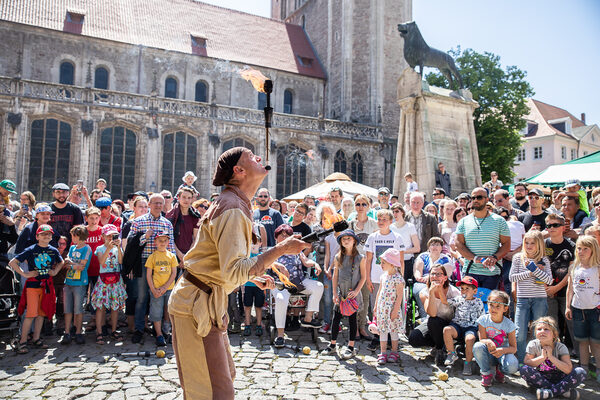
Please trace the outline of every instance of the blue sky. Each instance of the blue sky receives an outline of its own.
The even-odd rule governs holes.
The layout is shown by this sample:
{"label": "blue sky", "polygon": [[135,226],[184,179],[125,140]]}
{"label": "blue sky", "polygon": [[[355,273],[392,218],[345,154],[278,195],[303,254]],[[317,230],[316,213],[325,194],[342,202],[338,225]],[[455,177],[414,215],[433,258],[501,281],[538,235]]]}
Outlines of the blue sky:
{"label": "blue sky", "polygon": [[[600,0],[514,0],[492,1],[470,0],[453,1],[443,0],[413,0],[413,19],[417,22],[424,37],[430,46],[446,51],[459,45],[464,49],[471,48],[478,52],[488,51],[500,56],[503,66],[514,65],[527,72],[527,80],[535,91],[535,99],[566,109],[578,118],[582,112],[586,113],[587,124],[600,124],[600,17]],[[206,2],[259,15],[270,17],[270,0],[202,0]]]}

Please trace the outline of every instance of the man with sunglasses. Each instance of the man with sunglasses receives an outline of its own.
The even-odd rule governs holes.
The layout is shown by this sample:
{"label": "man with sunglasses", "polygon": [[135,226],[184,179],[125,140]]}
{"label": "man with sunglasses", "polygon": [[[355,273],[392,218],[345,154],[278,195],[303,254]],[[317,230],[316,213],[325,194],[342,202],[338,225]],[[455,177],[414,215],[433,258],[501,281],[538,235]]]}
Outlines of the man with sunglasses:
{"label": "man with sunglasses", "polygon": [[390,207],[390,197],[391,193],[388,187],[382,187],[378,189],[378,200],[381,209],[389,209]]}
{"label": "man with sunglasses", "polygon": [[304,203],[301,203],[296,206],[292,215],[292,220],[290,225],[294,233],[298,233],[302,237],[312,233],[312,229],[304,222],[303,222],[309,210],[308,206]]}
{"label": "man with sunglasses", "polygon": [[493,193],[493,197],[494,205],[497,209],[501,207],[506,209],[510,216],[515,216],[517,217],[523,213],[520,209],[516,209],[512,207],[510,200],[510,195],[508,191],[504,189],[498,189]]}
{"label": "man with sunglasses", "polygon": [[253,217],[254,221],[261,223],[265,228],[267,235],[267,247],[273,247],[276,243],[274,233],[277,227],[284,224],[283,218],[280,212],[274,209],[269,206],[271,200],[269,192],[267,188],[262,188],[257,191],[256,198],[256,202],[258,206],[258,209],[254,210]]}
{"label": "man with sunglasses", "polygon": [[458,224],[456,231],[456,241],[457,249],[464,258],[462,274],[474,277],[481,287],[493,290],[498,287],[501,271],[497,264],[510,249],[511,243],[510,231],[505,219],[498,215],[489,212],[486,206],[488,199],[487,191],[480,187],[474,189],[471,194],[473,213],[461,219]]}
{"label": "man with sunglasses", "polygon": [[542,231],[546,229],[546,218],[548,214],[542,207],[544,196],[542,191],[538,188],[534,188],[529,191],[527,198],[529,203],[529,211],[525,212],[518,217],[519,221],[523,223],[526,231],[533,229]]}

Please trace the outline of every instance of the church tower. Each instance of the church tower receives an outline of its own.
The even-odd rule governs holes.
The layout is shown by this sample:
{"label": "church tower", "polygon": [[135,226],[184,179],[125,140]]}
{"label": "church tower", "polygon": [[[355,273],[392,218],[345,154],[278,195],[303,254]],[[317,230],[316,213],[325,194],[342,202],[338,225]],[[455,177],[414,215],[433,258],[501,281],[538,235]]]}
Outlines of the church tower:
{"label": "church tower", "polygon": [[403,41],[397,30],[398,23],[412,20],[412,0],[272,0],[272,18],[279,19],[302,26],[310,39],[326,72],[327,80],[323,95],[322,113],[325,118],[358,123],[381,124],[384,137],[391,145],[382,147],[381,154],[390,162],[386,169],[386,184],[391,184],[390,175],[395,151],[394,147],[397,139],[400,110],[397,100],[396,88],[401,72],[408,66],[403,57]]}

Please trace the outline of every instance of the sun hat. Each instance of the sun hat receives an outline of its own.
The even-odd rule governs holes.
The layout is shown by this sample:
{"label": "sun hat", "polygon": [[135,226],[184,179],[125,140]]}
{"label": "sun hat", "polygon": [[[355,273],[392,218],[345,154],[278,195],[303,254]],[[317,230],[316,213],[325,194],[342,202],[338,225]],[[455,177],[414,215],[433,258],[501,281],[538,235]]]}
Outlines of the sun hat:
{"label": "sun hat", "polygon": [[187,171],[184,175],[182,179],[185,183],[185,179],[189,176],[192,176],[194,179],[195,182],[197,180],[197,176],[195,175],[193,171]]}
{"label": "sun hat", "polygon": [[102,234],[105,235],[118,234],[119,232],[116,226],[112,224],[107,224],[102,227]]}
{"label": "sun hat", "polygon": [[38,235],[41,233],[49,232],[53,234],[54,234],[53,228],[49,225],[47,224],[43,224],[38,227],[36,231],[36,235]]}
{"label": "sun hat", "polygon": [[380,259],[382,259],[399,268],[402,264],[403,258],[400,251],[395,249],[387,249],[380,257]]}
{"label": "sun hat", "polygon": [[580,187],[581,183],[579,179],[570,179],[565,182],[565,188],[569,188],[578,185],[579,185]]}
{"label": "sun hat", "polygon": [[16,188],[16,186],[14,182],[10,180],[6,179],[0,182],[0,187],[1,187],[11,193],[15,194],[17,193]]}
{"label": "sun hat", "polygon": [[344,237],[349,236],[353,237],[357,244],[360,243],[360,239],[359,238],[353,230],[349,229],[343,231],[338,235],[337,240],[338,244],[341,244],[341,239]]}

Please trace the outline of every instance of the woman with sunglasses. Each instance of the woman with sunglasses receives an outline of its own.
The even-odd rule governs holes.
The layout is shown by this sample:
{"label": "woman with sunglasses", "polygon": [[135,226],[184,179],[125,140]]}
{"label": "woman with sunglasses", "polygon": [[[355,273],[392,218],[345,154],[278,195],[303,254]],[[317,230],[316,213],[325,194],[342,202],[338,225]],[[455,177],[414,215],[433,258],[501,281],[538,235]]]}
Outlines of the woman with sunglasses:
{"label": "woman with sunglasses", "polygon": [[447,300],[451,298],[461,296],[461,292],[455,287],[450,285],[446,269],[443,265],[438,264],[434,264],[431,268],[427,281],[427,287],[419,293],[419,298],[423,304],[428,317],[426,322],[422,323],[411,332],[409,338],[409,344],[414,347],[419,347],[434,346],[431,353],[435,360],[436,364],[442,364],[446,356],[444,348],[443,329],[451,323],[454,311],[452,306],[448,304]]}
{"label": "woman with sunglasses", "polygon": [[202,217],[209,207],[209,202],[206,198],[202,198],[193,202],[192,206],[200,215]]}
{"label": "woman with sunglasses", "polygon": [[[354,203],[354,207],[356,211],[356,217],[350,221],[350,227],[360,240],[357,247],[359,254],[366,257],[364,247],[367,237],[372,233],[378,230],[377,220],[368,216],[370,209],[370,201],[366,195],[359,194],[355,196]],[[366,306],[361,308],[358,313],[358,336],[362,340],[369,340],[370,337],[366,329],[368,308],[370,297],[370,292],[367,286],[363,284],[361,291],[363,302]]]}

